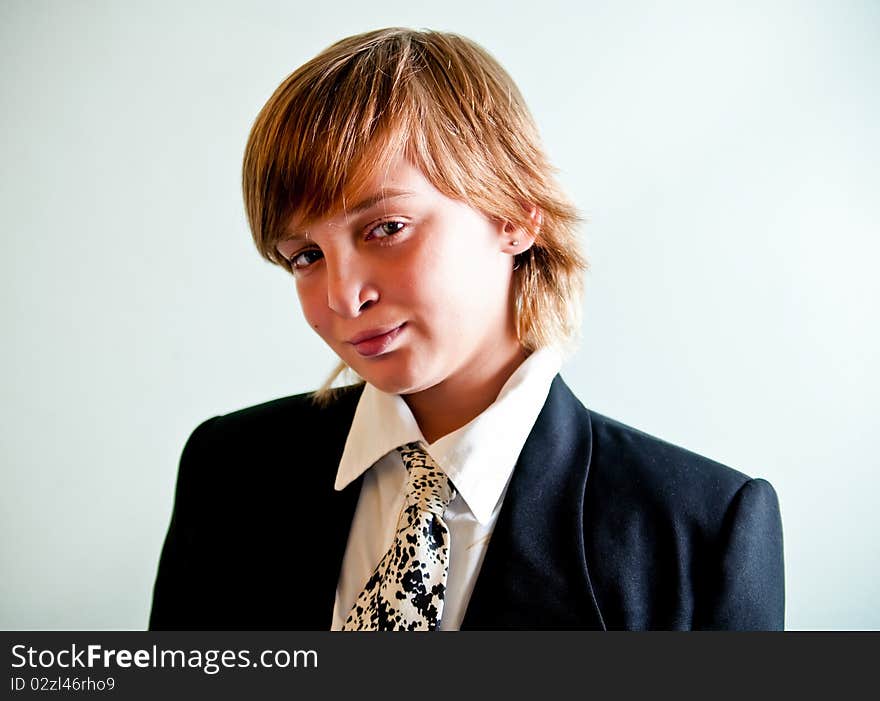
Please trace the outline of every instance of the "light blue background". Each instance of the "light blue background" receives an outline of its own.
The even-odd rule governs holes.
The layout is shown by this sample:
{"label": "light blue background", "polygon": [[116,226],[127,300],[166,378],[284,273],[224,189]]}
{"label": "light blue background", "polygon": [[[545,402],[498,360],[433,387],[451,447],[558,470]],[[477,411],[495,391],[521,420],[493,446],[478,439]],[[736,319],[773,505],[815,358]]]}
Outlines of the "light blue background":
{"label": "light blue background", "polygon": [[[288,73],[337,38],[382,26],[400,25],[457,31],[479,41],[505,65],[529,101],[564,185],[588,220],[582,235],[593,267],[587,282],[583,347],[562,373],[587,406],[770,482],[780,495],[785,539],[789,629],[880,629],[878,400],[880,213],[880,2],[463,2],[275,2],[7,2],[0,5],[2,274],[3,381],[0,585],[0,627],[7,629],[145,629],[157,562],[169,518],[180,450],[193,427],[209,416],[317,387],[335,360],[303,321],[290,276],[258,259],[247,228],[240,192],[241,157],[250,126],[265,100]],[[293,462],[304,435],[287,436]]]}

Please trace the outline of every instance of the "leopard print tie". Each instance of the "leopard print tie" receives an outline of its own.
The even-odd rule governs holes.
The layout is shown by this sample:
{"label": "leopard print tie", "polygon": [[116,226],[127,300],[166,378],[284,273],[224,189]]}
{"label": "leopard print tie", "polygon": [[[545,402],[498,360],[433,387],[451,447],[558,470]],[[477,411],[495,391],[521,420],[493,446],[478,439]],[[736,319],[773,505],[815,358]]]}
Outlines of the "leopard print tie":
{"label": "leopard print tie", "polygon": [[409,473],[404,506],[397,524],[395,540],[378,565],[354,604],[342,630],[437,630],[445,599],[449,557],[449,531],[443,520],[444,511],[456,492],[445,474],[428,454],[423,442],[408,443],[397,448]]}

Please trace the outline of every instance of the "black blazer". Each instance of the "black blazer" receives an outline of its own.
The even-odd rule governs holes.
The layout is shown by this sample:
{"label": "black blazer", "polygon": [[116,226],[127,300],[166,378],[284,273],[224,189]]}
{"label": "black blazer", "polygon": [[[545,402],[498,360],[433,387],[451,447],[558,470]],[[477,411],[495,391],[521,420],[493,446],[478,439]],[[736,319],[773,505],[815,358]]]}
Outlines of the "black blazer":
{"label": "black blazer", "polygon": [[[784,622],[783,532],[776,492],[766,480],[756,479],[586,409],[557,374],[539,416],[520,454],[461,628],[470,629],[782,629]],[[306,395],[286,397],[207,420],[196,428],[182,451],[172,518],[160,559],[149,623],[150,630],[329,630],[339,574],[362,477],[338,493],[332,486],[363,384],[347,388],[326,408],[315,407]]]}

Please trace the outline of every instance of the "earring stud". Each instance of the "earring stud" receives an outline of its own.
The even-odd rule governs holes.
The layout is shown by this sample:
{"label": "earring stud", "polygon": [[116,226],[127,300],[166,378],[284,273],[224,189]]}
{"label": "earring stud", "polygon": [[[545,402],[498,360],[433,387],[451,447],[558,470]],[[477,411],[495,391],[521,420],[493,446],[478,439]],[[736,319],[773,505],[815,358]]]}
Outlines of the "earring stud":
{"label": "earring stud", "polygon": [[512,240],[511,239],[510,244],[514,246],[518,245],[519,241],[517,240]]}

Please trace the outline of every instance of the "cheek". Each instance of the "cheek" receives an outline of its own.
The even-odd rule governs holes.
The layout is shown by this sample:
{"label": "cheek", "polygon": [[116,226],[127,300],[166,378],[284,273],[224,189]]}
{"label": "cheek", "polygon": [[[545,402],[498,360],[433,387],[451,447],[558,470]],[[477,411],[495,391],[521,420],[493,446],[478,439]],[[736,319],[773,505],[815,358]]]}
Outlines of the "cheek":
{"label": "cheek", "polygon": [[453,338],[474,324],[479,324],[484,315],[479,312],[484,302],[478,295],[485,290],[480,280],[481,271],[473,269],[468,265],[457,265],[445,259],[434,258],[428,264],[414,267],[399,276],[393,289],[394,301],[406,305],[420,323],[420,330],[430,337]]}
{"label": "cheek", "polygon": [[327,328],[327,314],[326,297],[320,293],[320,291],[316,285],[305,282],[297,282],[297,292],[300,304],[304,317],[311,327],[322,336]]}
{"label": "cheek", "polygon": [[455,280],[451,279],[451,273],[458,273],[444,268],[434,256],[409,261],[409,265],[398,267],[392,279],[386,281],[383,287],[385,299],[393,306],[401,305],[425,320],[435,319],[443,315],[453,301],[449,295],[455,288]]}
{"label": "cheek", "polygon": [[503,260],[492,246],[487,234],[480,230],[473,231],[469,239],[467,230],[463,228],[461,236],[450,236],[423,267],[416,282],[424,294],[429,295],[432,302],[437,305],[444,305],[464,311],[468,308],[476,310],[487,304],[496,304],[494,290],[501,290],[504,286],[504,275]]}

